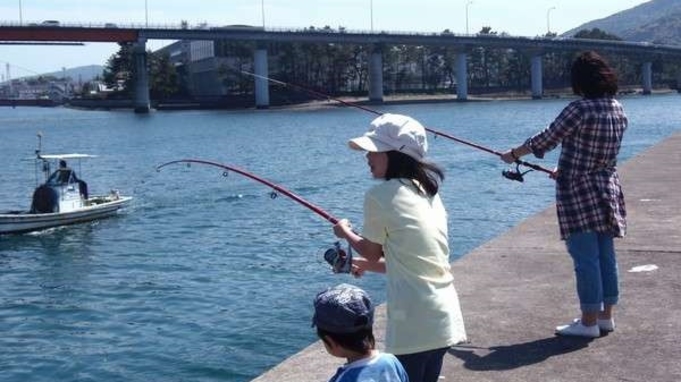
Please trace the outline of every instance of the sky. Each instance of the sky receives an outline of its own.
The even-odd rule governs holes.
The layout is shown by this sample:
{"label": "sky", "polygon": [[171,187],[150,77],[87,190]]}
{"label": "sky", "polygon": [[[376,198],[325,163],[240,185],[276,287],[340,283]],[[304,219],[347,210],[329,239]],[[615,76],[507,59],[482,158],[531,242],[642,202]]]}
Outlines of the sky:
{"label": "sky", "polygon": [[[179,26],[182,21],[187,21],[190,27],[203,23],[215,26],[226,25],[251,25],[269,28],[344,27],[349,30],[365,31],[416,32],[441,32],[447,28],[454,33],[474,33],[487,25],[494,31],[520,36],[544,35],[548,30],[560,34],[592,20],[600,19],[647,2],[647,0],[114,0],[0,0],[0,25],[39,23],[45,20],[58,20],[61,24],[100,25],[114,23],[120,26]],[[46,46],[0,45],[0,80],[6,80],[8,63],[12,79],[87,65],[105,65],[108,58],[118,51],[118,45],[107,43],[87,43],[83,46]],[[168,41],[152,41],[147,41],[147,48],[154,50],[166,45]]]}

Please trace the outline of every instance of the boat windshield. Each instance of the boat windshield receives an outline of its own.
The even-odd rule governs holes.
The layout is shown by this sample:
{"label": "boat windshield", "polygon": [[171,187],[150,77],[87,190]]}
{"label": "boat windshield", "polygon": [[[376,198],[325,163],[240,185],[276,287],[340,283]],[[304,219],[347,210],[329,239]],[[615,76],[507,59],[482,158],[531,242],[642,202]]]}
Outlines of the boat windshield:
{"label": "boat windshield", "polygon": [[68,168],[60,168],[50,175],[46,183],[48,185],[62,185],[66,184],[75,183],[78,181],[74,171]]}

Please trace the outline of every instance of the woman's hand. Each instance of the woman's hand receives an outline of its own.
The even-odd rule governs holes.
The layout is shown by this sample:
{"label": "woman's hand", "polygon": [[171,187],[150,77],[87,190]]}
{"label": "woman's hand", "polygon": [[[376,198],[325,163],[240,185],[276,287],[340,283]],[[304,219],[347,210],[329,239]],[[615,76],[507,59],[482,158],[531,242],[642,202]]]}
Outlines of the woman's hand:
{"label": "woman's hand", "polygon": [[366,271],[367,270],[363,269],[359,266],[353,263],[351,266],[351,268],[350,273],[356,278],[361,278]]}
{"label": "woman's hand", "polygon": [[514,149],[511,149],[501,154],[501,158],[504,162],[509,164],[514,162],[520,158],[517,155],[514,151]]}
{"label": "woman's hand", "polygon": [[510,164],[519,161],[522,156],[530,154],[533,151],[524,144],[523,145],[513,148],[505,152],[500,155],[503,162]]}
{"label": "woman's hand", "polygon": [[352,226],[348,219],[341,219],[334,225],[333,230],[336,237],[343,239],[347,239],[348,237],[348,232],[351,232],[352,228]]}

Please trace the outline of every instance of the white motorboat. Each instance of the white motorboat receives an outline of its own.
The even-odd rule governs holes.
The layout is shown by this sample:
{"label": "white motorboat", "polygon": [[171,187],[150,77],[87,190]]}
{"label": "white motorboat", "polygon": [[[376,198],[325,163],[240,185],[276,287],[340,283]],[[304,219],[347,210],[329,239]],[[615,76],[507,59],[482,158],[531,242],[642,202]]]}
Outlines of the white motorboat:
{"label": "white motorboat", "polygon": [[[40,142],[35,159],[36,173],[43,172],[45,181],[36,187],[33,194],[31,208],[25,211],[0,211],[0,234],[8,234],[29,232],[54,227],[79,223],[105,218],[114,215],[132,200],[132,197],[120,195],[117,190],[111,190],[108,194],[100,195],[89,195],[87,183],[76,176],[76,172],[67,166],[67,160],[81,160],[95,157],[95,155],[81,154],[42,154]],[[55,164],[58,168],[52,173],[51,169]],[[42,135],[38,134],[40,141]]]}

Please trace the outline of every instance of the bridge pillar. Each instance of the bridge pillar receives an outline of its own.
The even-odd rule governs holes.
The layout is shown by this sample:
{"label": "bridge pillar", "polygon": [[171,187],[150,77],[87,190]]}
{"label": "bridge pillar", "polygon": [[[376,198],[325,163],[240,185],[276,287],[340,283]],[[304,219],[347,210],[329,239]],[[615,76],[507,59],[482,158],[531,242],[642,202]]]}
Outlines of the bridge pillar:
{"label": "bridge pillar", "polygon": [[372,51],[369,64],[369,74],[368,78],[369,82],[369,102],[383,103],[383,71],[382,48],[378,46],[375,46]]}
{"label": "bridge pillar", "polygon": [[643,94],[646,95],[650,95],[652,91],[652,62],[644,62],[642,66]]}
{"label": "bridge pillar", "polygon": [[254,79],[255,83],[254,87],[255,89],[255,98],[256,108],[260,109],[264,109],[268,108],[270,104],[269,95],[269,83],[267,79],[269,77],[268,68],[268,54],[266,48],[259,47],[254,53],[254,69],[256,76]]}
{"label": "bridge pillar", "polygon": [[150,109],[150,98],[149,81],[147,69],[146,39],[141,39],[133,44],[133,52],[135,83],[133,105],[135,113],[149,113]]}
{"label": "bridge pillar", "polygon": [[468,85],[467,62],[467,54],[464,52],[459,52],[456,57],[456,68],[457,90],[457,100],[462,101],[467,100],[468,92]]}
{"label": "bridge pillar", "polygon": [[541,54],[537,54],[532,57],[531,62],[531,90],[533,99],[541,99],[543,96],[542,58],[543,57]]}

